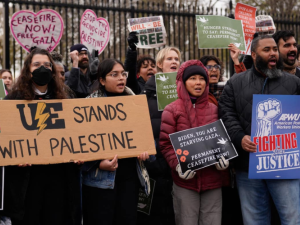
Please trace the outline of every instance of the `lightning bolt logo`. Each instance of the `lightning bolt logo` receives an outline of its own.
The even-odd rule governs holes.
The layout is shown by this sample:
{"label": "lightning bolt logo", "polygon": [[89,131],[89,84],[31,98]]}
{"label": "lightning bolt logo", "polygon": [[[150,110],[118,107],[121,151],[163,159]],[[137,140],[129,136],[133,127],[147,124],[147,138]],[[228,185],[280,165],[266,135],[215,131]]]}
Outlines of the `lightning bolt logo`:
{"label": "lightning bolt logo", "polygon": [[46,103],[42,102],[38,102],[40,103],[37,103],[37,108],[35,118],[35,120],[39,120],[37,126],[39,129],[37,133],[38,136],[46,127],[48,125],[44,123],[46,122],[46,121],[50,115],[50,113],[43,113],[44,110],[46,106]]}

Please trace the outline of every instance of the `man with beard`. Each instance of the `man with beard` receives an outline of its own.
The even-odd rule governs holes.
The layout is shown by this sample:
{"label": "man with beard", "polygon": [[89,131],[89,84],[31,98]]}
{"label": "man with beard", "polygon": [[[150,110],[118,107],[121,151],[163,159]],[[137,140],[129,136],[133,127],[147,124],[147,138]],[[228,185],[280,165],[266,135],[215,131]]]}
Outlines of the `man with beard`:
{"label": "man with beard", "polygon": [[299,180],[269,179],[248,179],[249,153],[256,152],[257,146],[251,140],[251,127],[253,94],[263,94],[294,95],[300,93],[300,79],[295,76],[281,70],[278,48],[273,38],[269,36],[259,36],[253,40],[251,48],[251,54],[254,63],[252,68],[232,77],[225,86],[219,101],[219,114],[239,155],[233,162],[236,173],[236,179],[241,203],[244,225],[270,225],[270,196],[272,197],[281,220],[282,225],[291,225],[300,224],[299,193]]}
{"label": "man with beard", "polygon": [[300,78],[300,70],[296,67],[298,66],[297,57],[297,43],[295,39],[295,35],[293,31],[277,31],[273,36],[274,39],[278,47],[280,56],[282,58],[284,67],[283,70],[287,72],[295,75]]}
{"label": "man with beard", "polygon": [[[87,97],[90,93],[92,88],[93,81],[97,78],[96,77],[97,68],[92,70],[95,71],[92,73],[90,69],[89,60],[89,55],[87,47],[82,44],[75,44],[77,45],[73,45],[70,49],[70,55],[72,64],[72,68],[71,71],[67,72],[65,75],[65,84],[69,86],[75,93],[78,98],[83,98]],[[94,65],[93,67],[97,67],[99,61],[97,57],[92,63],[91,66]]]}

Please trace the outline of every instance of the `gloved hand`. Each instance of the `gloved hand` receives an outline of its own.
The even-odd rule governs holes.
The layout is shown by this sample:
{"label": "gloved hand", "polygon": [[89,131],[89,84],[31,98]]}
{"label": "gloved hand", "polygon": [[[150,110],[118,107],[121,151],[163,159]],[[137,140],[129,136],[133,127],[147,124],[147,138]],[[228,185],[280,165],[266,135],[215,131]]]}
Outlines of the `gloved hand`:
{"label": "gloved hand", "polygon": [[137,36],[137,32],[133,31],[135,32],[130,32],[127,39],[129,46],[132,51],[136,51],[136,45],[139,41]]}
{"label": "gloved hand", "polygon": [[92,54],[89,54],[90,67],[90,71],[92,75],[93,75],[97,74],[98,70],[99,61],[98,56],[95,56],[95,50],[93,49],[91,53]]}
{"label": "gloved hand", "polygon": [[179,163],[176,167],[176,171],[178,172],[180,178],[187,180],[191,179],[195,176],[196,172],[189,170],[188,170],[183,174],[182,175],[182,171]]}
{"label": "gloved hand", "polygon": [[219,170],[226,170],[224,169],[228,168],[229,164],[229,161],[224,158],[224,156],[221,156],[220,160],[219,158],[219,163],[215,164],[215,165],[218,171]]}

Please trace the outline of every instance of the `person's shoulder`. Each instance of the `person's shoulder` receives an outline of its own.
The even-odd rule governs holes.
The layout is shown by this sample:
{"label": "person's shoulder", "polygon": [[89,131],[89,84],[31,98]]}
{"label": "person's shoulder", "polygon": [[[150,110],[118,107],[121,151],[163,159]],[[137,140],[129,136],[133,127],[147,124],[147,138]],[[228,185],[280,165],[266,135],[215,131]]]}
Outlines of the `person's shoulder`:
{"label": "person's shoulder", "polygon": [[252,74],[253,72],[252,68],[250,69],[249,69],[240,73],[236,73],[226,82],[228,83],[240,80],[243,80]]}
{"label": "person's shoulder", "polygon": [[287,72],[283,71],[282,77],[281,78],[286,80],[290,80],[296,82],[296,83],[300,83],[300,78],[297,76],[293,74],[291,74]]}

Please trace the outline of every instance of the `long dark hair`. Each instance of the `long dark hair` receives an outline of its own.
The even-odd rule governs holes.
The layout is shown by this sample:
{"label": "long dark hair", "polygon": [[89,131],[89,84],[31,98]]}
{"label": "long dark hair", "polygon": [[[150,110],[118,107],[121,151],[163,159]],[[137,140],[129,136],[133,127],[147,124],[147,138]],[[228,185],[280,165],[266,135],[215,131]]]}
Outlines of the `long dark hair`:
{"label": "long dark hair", "polygon": [[67,97],[64,91],[61,83],[56,75],[56,69],[54,65],[54,62],[50,54],[47,50],[38,48],[34,48],[29,54],[26,58],[24,62],[23,69],[22,67],[21,73],[12,89],[11,94],[13,96],[22,96],[22,99],[27,100],[32,100],[35,98],[35,94],[32,86],[33,82],[31,77],[30,66],[31,65],[33,56],[37,54],[44,55],[48,56],[49,59],[53,66],[52,65],[52,70],[53,78],[48,85],[48,90],[50,89],[54,95],[55,100],[56,99],[62,99],[67,98]]}

